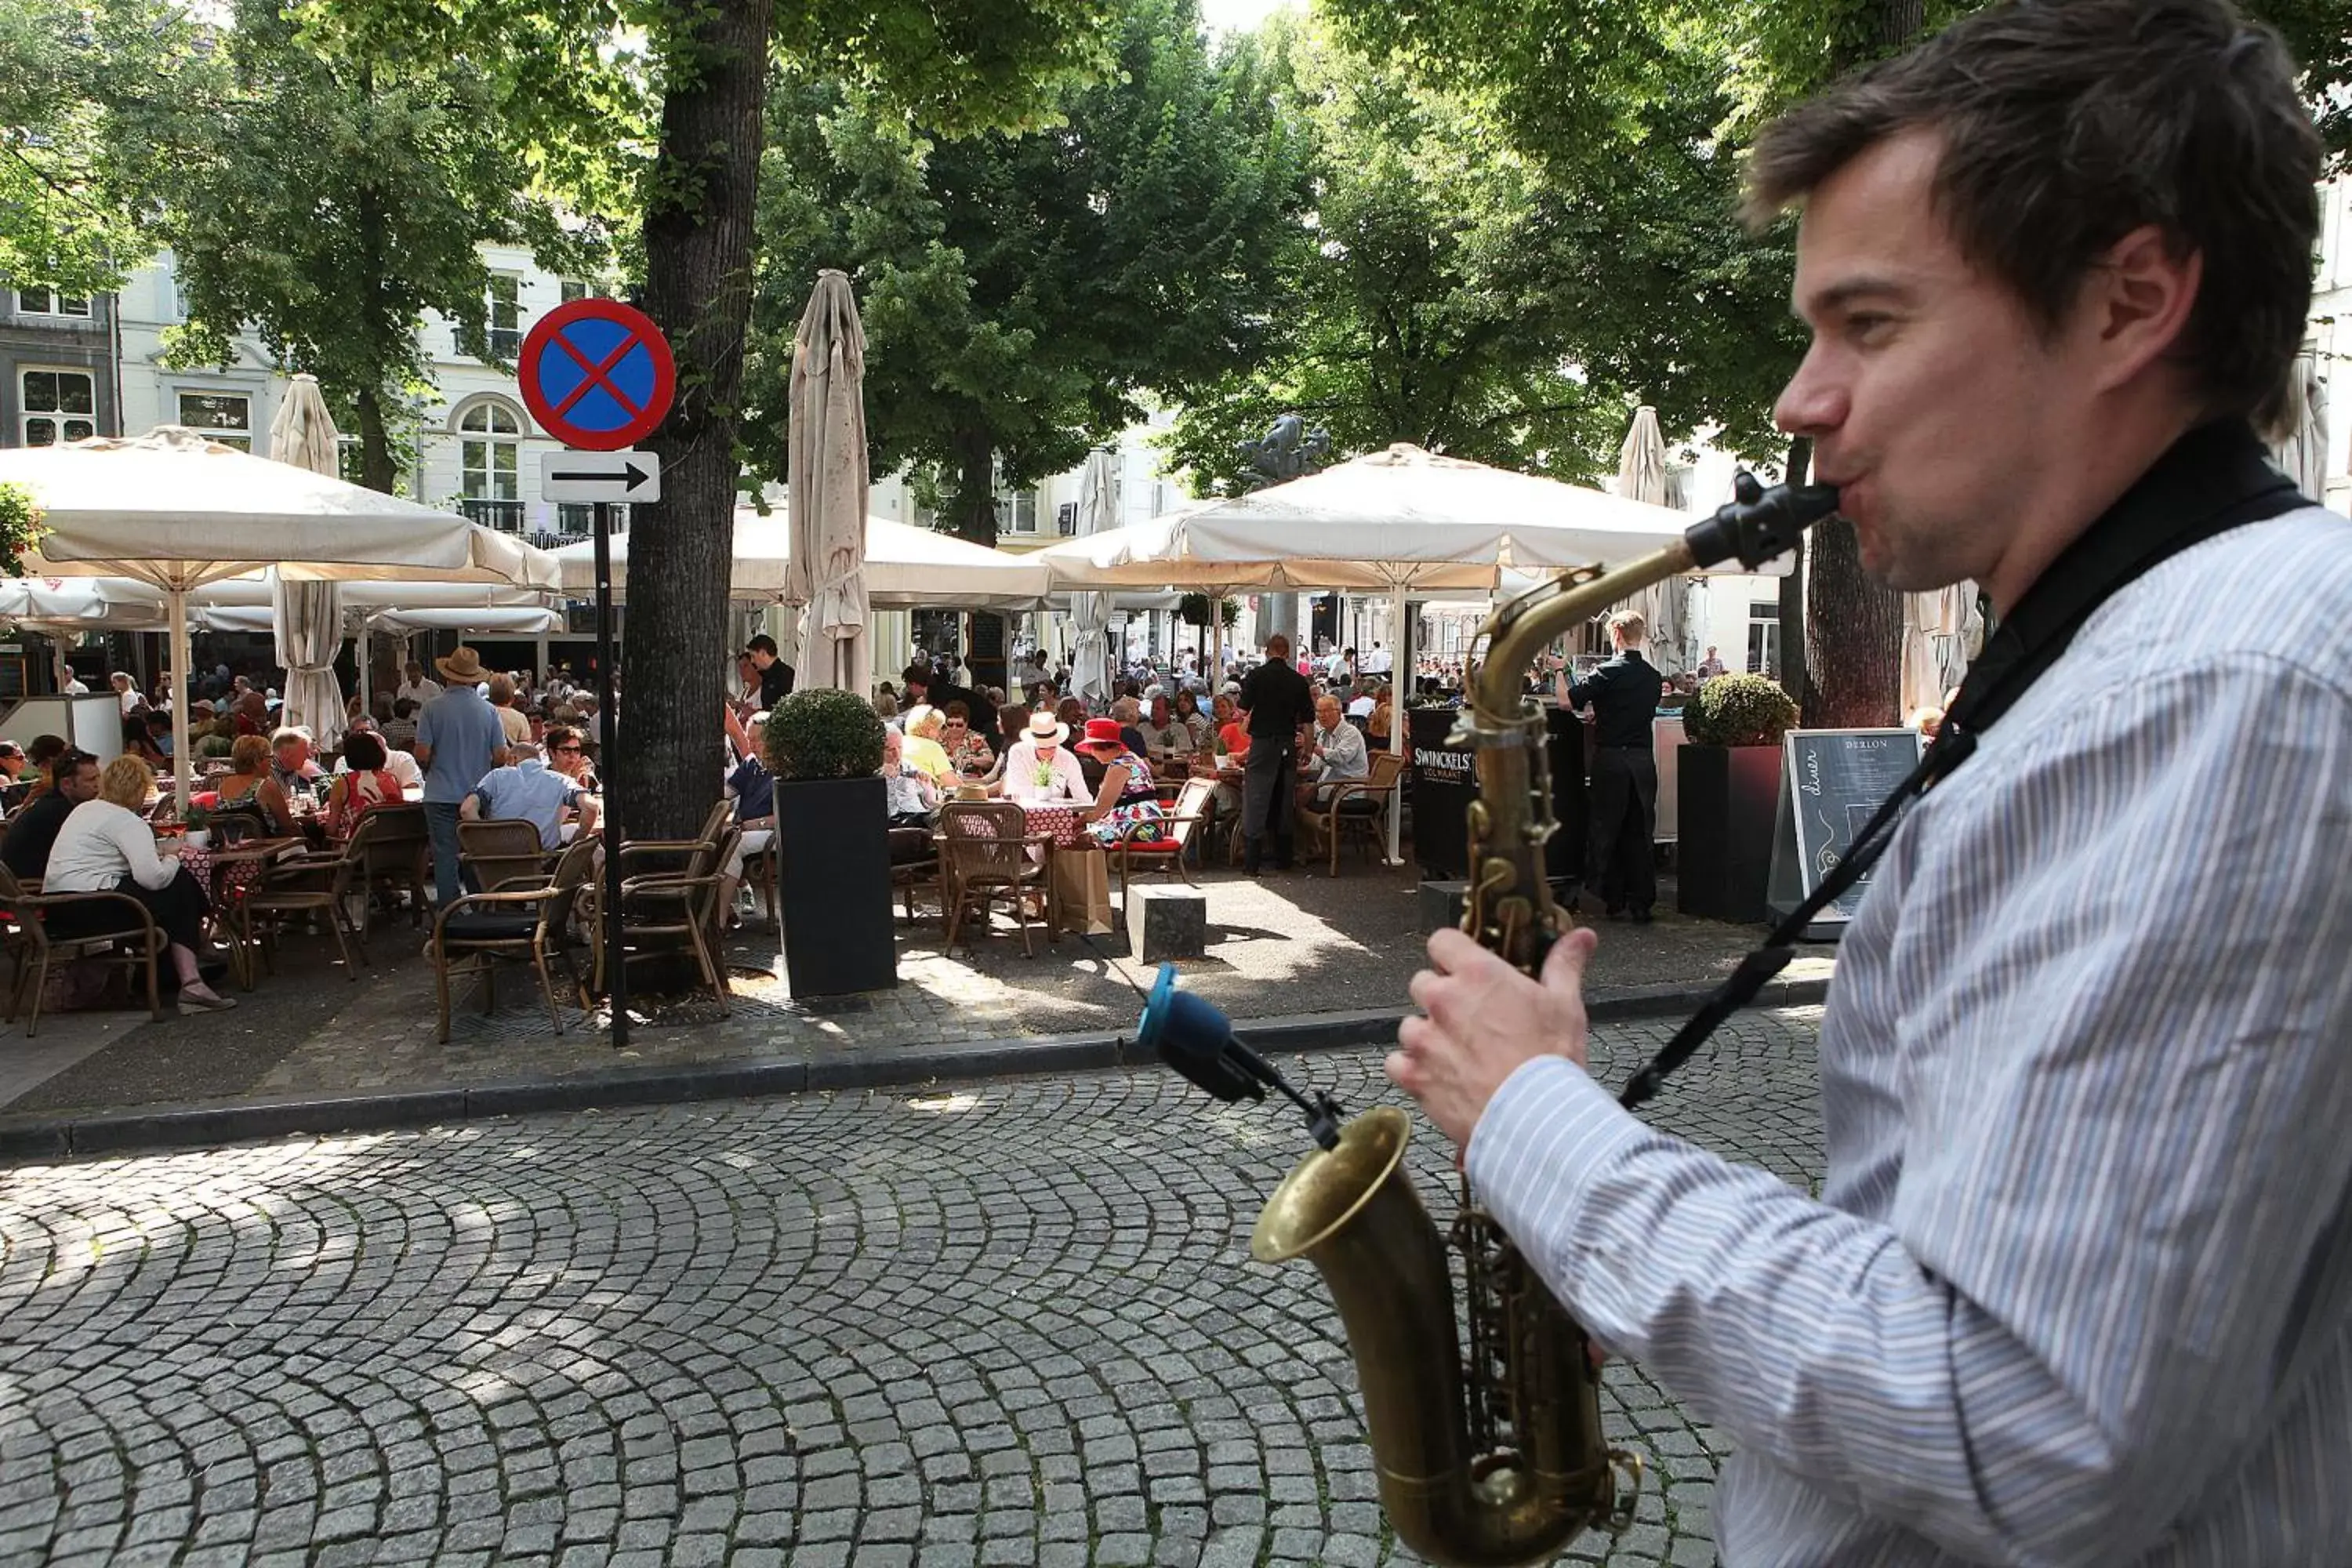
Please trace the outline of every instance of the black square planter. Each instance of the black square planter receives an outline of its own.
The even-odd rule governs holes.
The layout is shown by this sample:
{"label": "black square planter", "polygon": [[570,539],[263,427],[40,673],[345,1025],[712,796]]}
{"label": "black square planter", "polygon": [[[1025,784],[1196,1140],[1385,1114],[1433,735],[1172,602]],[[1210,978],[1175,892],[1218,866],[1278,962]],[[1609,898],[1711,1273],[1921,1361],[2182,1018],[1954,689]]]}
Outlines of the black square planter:
{"label": "black square planter", "polygon": [[794,998],[850,994],[892,988],[898,984],[885,781],[878,776],[778,783],[774,791],[780,850],[779,909],[789,985]]}
{"label": "black square planter", "polygon": [[1677,909],[1685,915],[1748,923],[1764,922],[1776,816],[1781,783],[1782,748],[1779,745],[1729,748],[1686,743],[1678,749]]}

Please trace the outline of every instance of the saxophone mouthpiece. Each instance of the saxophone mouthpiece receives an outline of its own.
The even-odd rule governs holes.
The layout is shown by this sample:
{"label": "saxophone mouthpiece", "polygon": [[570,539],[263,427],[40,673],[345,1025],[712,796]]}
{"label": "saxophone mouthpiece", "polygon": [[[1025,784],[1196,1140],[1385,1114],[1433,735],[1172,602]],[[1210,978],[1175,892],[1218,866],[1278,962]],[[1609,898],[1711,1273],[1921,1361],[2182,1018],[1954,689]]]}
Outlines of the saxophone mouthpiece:
{"label": "saxophone mouthpiece", "polygon": [[1318,1090],[1310,1097],[1297,1089],[1274,1067],[1235,1036],[1228,1015],[1205,998],[1176,989],[1177,967],[1164,963],[1148,996],[1136,1042],[1155,1054],[1197,1087],[1223,1102],[1263,1101],[1269,1088],[1278,1090],[1306,1114],[1311,1137],[1326,1151],[1338,1147],[1341,1109],[1328,1094]]}
{"label": "saxophone mouthpiece", "polygon": [[1752,571],[1793,548],[1803,530],[1835,513],[1839,500],[1837,489],[1827,485],[1764,487],[1753,473],[1742,468],[1735,478],[1735,498],[1705,521],[1687,530],[1685,538],[1697,566],[1707,567],[1735,559]]}

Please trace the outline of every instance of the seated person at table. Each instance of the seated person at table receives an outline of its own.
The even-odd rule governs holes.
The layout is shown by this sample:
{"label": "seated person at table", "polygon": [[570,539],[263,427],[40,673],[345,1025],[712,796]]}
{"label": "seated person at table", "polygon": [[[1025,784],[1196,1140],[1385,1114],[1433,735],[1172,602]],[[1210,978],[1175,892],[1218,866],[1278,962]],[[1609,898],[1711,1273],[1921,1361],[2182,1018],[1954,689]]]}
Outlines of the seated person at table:
{"label": "seated person at table", "polygon": [[719,908],[723,911],[727,930],[740,928],[735,902],[747,860],[764,852],[772,841],[775,825],[774,782],[759,753],[759,738],[763,735],[770,715],[763,710],[752,711],[748,726],[729,704],[721,709],[730,747],[729,771],[723,784],[723,796],[734,803],[735,821],[741,831],[729,862],[720,871]]}
{"label": "seated person at table", "polygon": [[971,726],[969,707],[960,700],[950,702],[945,709],[940,741],[958,775],[967,780],[983,778],[995,767],[997,759],[994,747]]}
{"label": "seated person at table", "polygon": [[1307,808],[1329,801],[1335,784],[1369,778],[1370,767],[1365,736],[1344,718],[1338,697],[1327,693],[1317,700],[1308,761],[1297,792],[1297,804]]}
{"label": "seated person at table", "polygon": [[904,754],[906,763],[922,771],[937,784],[946,787],[953,785],[956,771],[940,738],[944,734],[945,716],[941,710],[927,704],[919,704],[906,711],[900,728],[905,737]]}
{"label": "seated person at table", "polygon": [[380,736],[366,731],[353,731],[345,737],[341,770],[332,778],[325,801],[324,820],[330,836],[347,839],[363,813],[376,805],[403,804],[404,796],[400,779],[386,767],[386,752]]}
{"label": "seated person at table", "polygon": [[1104,764],[1104,777],[1094,804],[1080,813],[1080,819],[1097,838],[1104,843],[1156,841],[1161,830],[1155,826],[1136,826],[1139,824],[1155,824],[1167,814],[1157,795],[1148,763],[1125,742],[1118,719],[1089,720],[1081,746]]}
{"label": "seated person at table", "polygon": [[313,787],[324,772],[312,756],[311,739],[307,731],[298,728],[279,728],[271,736],[271,774],[281,789],[290,796],[299,788]]}
{"label": "seated person at table", "polygon": [[1230,696],[1220,694],[1213,700],[1213,710],[1219,745],[1228,766],[1238,767],[1244,764],[1249,746],[1246,715]]}
{"label": "seated person at table", "polygon": [[1143,710],[1140,700],[1133,696],[1122,696],[1110,705],[1110,717],[1118,723],[1120,739],[1129,749],[1139,754],[1147,752],[1150,749],[1147,740],[1139,726]]}
{"label": "seated person at table", "polygon": [[215,786],[219,806],[227,807],[245,802],[250,813],[259,817],[268,832],[284,837],[295,831],[290,801],[273,773],[271,743],[257,733],[237,736],[231,748],[232,773],[219,779]]}
{"label": "seated person at table", "polygon": [[[199,957],[209,903],[204,889],[174,857],[159,856],[152,828],[142,815],[155,788],[152,769],[136,757],[121,756],[110,763],[98,781],[96,795],[73,806],[49,854],[44,893],[120,891],[143,904],[169,942],[169,956],[179,981],[179,1010],[188,1013],[231,1008],[235,1002],[214,992],[203,978]],[[94,936],[125,929],[129,912],[107,902],[54,906],[45,916],[51,933],[68,938]]]}
{"label": "seated person at table", "polygon": [[38,797],[54,788],[53,770],[56,760],[70,748],[64,738],[51,734],[41,734],[31,742],[27,753],[31,787],[22,798],[27,800]]}
{"label": "seated person at table", "polygon": [[598,792],[600,784],[593,767],[585,756],[583,733],[580,731],[560,721],[545,731],[543,747],[550,767],[589,793]]}
{"label": "seated person at table", "polygon": [[149,710],[123,719],[123,752],[138,757],[153,768],[168,767],[172,757],[171,716],[167,713]]}
{"label": "seated person at table", "polygon": [[967,781],[989,786],[992,794],[1003,793],[995,787],[1001,783],[1008,758],[1013,746],[1020,742],[1031,720],[1032,710],[1026,706],[1013,704],[996,710],[999,731],[993,742],[995,755],[993,763],[983,773],[971,777]]}
{"label": "seated person at table", "polygon": [[[353,721],[347,734],[366,733],[373,735],[383,748],[383,762],[379,765],[396,780],[404,792],[412,788],[421,789],[424,780],[423,769],[411,753],[392,747],[379,721],[366,717]],[[339,773],[350,768],[347,741],[344,755],[338,758],[335,771]]]}
{"label": "seated person at table", "polygon": [[1176,719],[1170,699],[1164,695],[1151,697],[1147,715],[1134,726],[1144,743],[1140,750],[1148,760],[1159,761],[1177,757],[1189,757],[1195,745],[1192,731]]}
{"label": "seated person at table", "polygon": [[55,842],[66,819],[76,806],[97,796],[100,784],[100,764],[92,754],[68,748],[52,759],[53,787],[29,802],[9,820],[5,837],[0,837],[0,859],[20,879],[44,878]]}
{"label": "seated person at table", "polygon": [[904,738],[898,732],[886,730],[881,773],[886,783],[887,821],[891,827],[929,827],[940,805],[940,795],[935,781],[904,758]]}
{"label": "seated person at table", "polygon": [[503,819],[530,821],[538,830],[542,849],[559,849],[565,840],[562,831],[566,811],[577,810],[579,834],[592,833],[597,818],[598,804],[568,777],[551,769],[543,758],[528,752],[516,762],[487,773],[460,804],[459,817],[465,821]]}
{"label": "seated person at table", "polygon": [[1041,712],[1033,714],[1020,740],[1006,751],[1002,774],[990,791],[1025,805],[1052,805],[1082,802],[1089,798],[1078,760],[1063,743],[1069,736],[1068,727],[1051,714]]}

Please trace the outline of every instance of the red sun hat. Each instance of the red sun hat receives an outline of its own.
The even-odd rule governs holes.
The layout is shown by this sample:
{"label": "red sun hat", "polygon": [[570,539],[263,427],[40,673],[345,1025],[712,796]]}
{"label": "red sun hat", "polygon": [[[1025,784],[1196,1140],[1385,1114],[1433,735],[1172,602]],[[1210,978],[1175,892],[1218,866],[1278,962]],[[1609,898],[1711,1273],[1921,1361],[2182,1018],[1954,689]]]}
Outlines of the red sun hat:
{"label": "red sun hat", "polygon": [[1124,747],[1118,721],[1110,718],[1090,718],[1087,722],[1082,744],[1088,748],[1101,746]]}

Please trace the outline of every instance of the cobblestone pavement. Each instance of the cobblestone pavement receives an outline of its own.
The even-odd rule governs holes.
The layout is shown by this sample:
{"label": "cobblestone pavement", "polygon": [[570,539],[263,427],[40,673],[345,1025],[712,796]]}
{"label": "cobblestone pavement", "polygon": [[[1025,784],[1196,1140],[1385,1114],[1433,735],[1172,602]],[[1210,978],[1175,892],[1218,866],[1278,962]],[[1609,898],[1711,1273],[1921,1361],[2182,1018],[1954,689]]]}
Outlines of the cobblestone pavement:
{"label": "cobblestone pavement", "polygon": [[[0,1172],[0,1562],[58,1563],[604,1563],[857,1564],[1371,1564],[1410,1561],[1384,1532],[1343,1342],[1311,1269],[1249,1263],[1244,1240],[1258,1204],[1304,1144],[1286,1114],[1207,1105],[1166,1075],[1104,1074],[897,1095],[825,1097],[562,1117]],[[1665,1097],[1661,1121],[1802,1185],[1821,1168],[1810,1010],[1740,1016]],[[1632,1365],[1607,1370],[1606,1426],[1644,1456],[1652,1479],[1609,1563],[1704,1564],[1719,1439]],[[1387,1097],[1371,1052],[1297,1063],[1356,1106]],[[1595,1057],[1612,1082],[1664,1039],[1664,1025],[1602,1030]],[[1433,1191],[1451,1163],[1425,1131],[1415,1161]]]}

